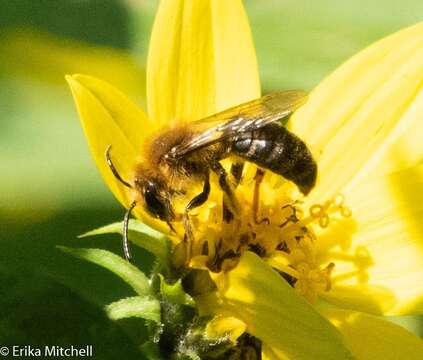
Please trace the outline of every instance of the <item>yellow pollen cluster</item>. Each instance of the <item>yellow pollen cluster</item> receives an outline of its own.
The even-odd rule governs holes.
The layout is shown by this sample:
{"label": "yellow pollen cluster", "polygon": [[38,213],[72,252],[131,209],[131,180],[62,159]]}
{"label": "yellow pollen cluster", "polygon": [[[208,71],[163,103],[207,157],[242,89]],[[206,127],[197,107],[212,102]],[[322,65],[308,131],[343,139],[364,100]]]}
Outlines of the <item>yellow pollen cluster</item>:
{"label": "yellow pollen cluster", "polygon": [[313,229],[316,225],[322,228],[326,228],[330,225],[331,217],[337,213],[344,217],[349,217],[352,215],[350,209],[345,206],[343,195],[338,195],[331,200],[327,201],[323,204],[315,204],[310,207],[308,216],[305,216],[301,208],[294,211],[296,220],[291,219],[281,230],[285,245],[283,248],[278,247],[269,258],[268,262],[276,269],[293,285],[297,292],[313,303],[317,300],[319,293],[330,290],[331,286],[331,273],[335,265],[333,262],[322,267],[316,260],[316,243],[317,239]]}
{"label": "yellow pollen cluster", "polygon": [[331,272],[336,264],[332,263],[321,265],[316,260],[316,243],[317,239],[314,231],[315,227],[325,228],[330,227],[332,216],[339,215],[345,218],[351,216],[351,210],[346,206],[343,195],[338,195],[323,204],[316,204],[311,206],[306,213],[301,202],[287,197],[281,201],[278,205],[261,202],[258,214],[253,214],[252,210],[251,196],[243,198],[244,210],[242,216],[229,222],[222,221],[222,208],[221,204],[210,202],[206,209],[193,218],[196,231],[196,240],[193,247],[193,257],[190,263],[191,267],[199,269],[207,269],[214,272],[227,271],[235,267],[241,254],[245,251],[252,251],[261,257],[280,273],[295,289],[299,293],[312,303],[317,300],[319,293],[330,290],[331,286]]}

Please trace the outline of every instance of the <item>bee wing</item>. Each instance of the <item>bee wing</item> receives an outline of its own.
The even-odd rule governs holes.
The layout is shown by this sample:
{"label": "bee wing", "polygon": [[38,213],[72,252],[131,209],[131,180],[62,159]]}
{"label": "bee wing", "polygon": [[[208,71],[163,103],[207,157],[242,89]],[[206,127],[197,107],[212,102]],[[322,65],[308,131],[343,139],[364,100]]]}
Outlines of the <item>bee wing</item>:
{"label": "bee wing", "polygon": [[287,91],[271,93],[262,97],[223,111],[219,113],[194,122],[192,125],[202,127],[209,125],[205,130],[192,137],[188,142],[179,144],[172,149],[171,156],[177,158],[185,155],[188,153],[224,140],[237,137],[244,133],[253,131],[273,122],[280,120],[288,116],[292,113],[306,101],[308,95],[304,92],[299,90],[291,90]]}

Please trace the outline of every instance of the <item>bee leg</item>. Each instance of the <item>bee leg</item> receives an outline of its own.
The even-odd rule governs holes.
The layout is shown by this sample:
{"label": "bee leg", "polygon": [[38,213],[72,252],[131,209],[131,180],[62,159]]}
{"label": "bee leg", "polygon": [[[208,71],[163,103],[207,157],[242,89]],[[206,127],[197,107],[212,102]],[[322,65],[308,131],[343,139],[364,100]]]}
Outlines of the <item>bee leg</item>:
{"label": "bee leg", "polygon": [[233,188],[229,180],[226,172],[222,165],[218,161],[211,164],[212,170],[218,175],[219,179],[219,184],[221,188],[225,194],[227,198],[227,207],[229,204],[229,209],[233,215],[238,215],[240,212],[240,206],[234,192]]}
{"label": "bee leg", "polygon": [[184,238],[187,243],[187,261],[189,261],[191,257],[192,248],[192,244],[194,239],[193,233],[192,226],[189,216],[189,211],[199,206],[200,206],[206,202],[209,196],[210,192],[210,188],[209,173],[207,173],[205,177],[203,188],[202,192],[196,196],[192,199],[190,201],[186,207],[184,212],[183,221],[184,228],[186,237]]}
{"label": "bee leg", "polygon": [[244,166],[245,163],[242,161],[235,161],[231,166],[231,175],[233,176],[234,180],[234,184],[235,188],[239,185],[242,177]]}
{"label": "bee leg", "polygon": [[260,224],[264,222],[270,223],[270,221],[268,218],[264,218],[260,220],[258,218],[258,214],[260,198],[260,186],[264,176],[264,171],[260,169],[257,169],[254,179],[255,181],[254,193],[253,198],[253,205],[252,203],[254,221],[256,224]]}
{"label": "bee leg", "polygon": [[136,205],[136,201],[133,201],[127,210],[124,216],[123,227],[123,249],[124,255],[126,259],[128,262],[132,262],[132,258],[130,252],[129,245],[128,236],[129,218],[132,211]]}
{"label": "bee leg", "polygon": [[[242,161],[235,161],[231,166],[231,174],[233,178],[234,182],[234,187],[236,188],[239,184],[241,180],[244,166],[244,162]],[[225,201],[224,200],[222,205],[223,213],[223,219],[226,223],[230,223],[234,218],[233,214],[225,203]]]}

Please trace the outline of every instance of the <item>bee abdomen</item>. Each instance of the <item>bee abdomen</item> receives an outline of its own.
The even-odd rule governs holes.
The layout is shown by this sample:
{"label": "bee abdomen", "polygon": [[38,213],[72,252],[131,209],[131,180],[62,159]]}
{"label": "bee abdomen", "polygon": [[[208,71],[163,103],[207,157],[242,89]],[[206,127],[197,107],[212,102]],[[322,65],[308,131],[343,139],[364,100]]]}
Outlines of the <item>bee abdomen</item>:
{"label": "bee abdomen", "polygon": [[247,134],[240,139],[234,139],[231,143],[231,152],[236,155],[284,177],[289,180],[294,182],[305,195],[313,188],[317,175],[317,166],[313,158],[311,153],[303,141],[283,127],[276,124],[271,124]]}

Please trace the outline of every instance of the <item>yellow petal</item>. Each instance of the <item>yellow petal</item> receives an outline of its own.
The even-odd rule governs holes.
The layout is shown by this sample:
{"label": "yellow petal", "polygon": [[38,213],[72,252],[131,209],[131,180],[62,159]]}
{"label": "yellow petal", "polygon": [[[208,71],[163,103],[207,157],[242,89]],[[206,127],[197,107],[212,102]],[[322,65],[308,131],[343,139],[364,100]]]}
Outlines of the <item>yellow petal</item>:
{"label": "yellow petal", "polygon": [[[107,83],[92,77],[83,75],[66,76],[76,103],[82,126],[89,145],[90,150],[98,168],[104,180],[118,200],[126,207],[133,201],[133,194],[115,178],[105,160],[105,149],[112,144],[111,155],[112,161],[123,179],[130,179],[138,155],[145,135],[153,128],[143,111],[130,101],[120,92]],[[155,221],[146,215],[138,206],[135,213],[148,224],[158,229],[166,229],[160,222]]]}
{"label": "yellow petal", "polygon": [[210,338],[220,338],[226,335],[232,342],[236,342],[239,336],[240,336],[245,332],[246,328],[246,324],[240,320],[234,317],[216,316],[210,321],[208,323],[206,327],[206,335]]}
{"label": "yellow petal", "polygon": [[293,117],[291,123],[292,130],[309,144],[317,156],[319,165],[319,179],[318,186],[311,195],[312,201],[319,201],[336,193],[353,178],[366,163],[382,156],[386,144],[394,141],[416,117],[405,115],[416,100],[423,83],[423,22],[388,37],[376,43],[358,54],[348,61],[325,80],[311,93],[309,101]]}
{"label": "yellow petal", "polygon": [[[225,315],[235,317],[247,324],[247,331],[261,340],[276,354],[284,354],[294,359],[345,359],[350,358],[350,354],[344,345],[340,336],[335,329],[286,283],[281,276],[256,255],[250,252],[245,252],[236,268],[227,273],[211,274],[219,290],[220,301],[221,301],[219,310]],[[199,302],[200,306],[210,311],[210,301],[205,303]]]}
{"label": "yellow petal", "polygon": [[346,307],[374,313],[397,314],[405,314],[423,311],[423,230],[422,226],[423,212],[423,165],[390,175],[358,183],[356,188],[345,194],[356,227],[346,232],[341,219],[339,224],[327,232],[319,235],[317,245],[321,262],[333,261],[336,265],[332,273],[333,291],[326,294],[327,299]]}
{"label": "yellow petal", "polygon": [[[363,175],[371,173],[376,176],[382,174],[387,174],[402,170],[412,166],[418,165],[423,159],[423,144],[421,140],[423,135],[423,123],[421,120],[421,115],[423,112],[423,90],[420,93],[403,117],[411,117],[410,121],[403,122],[409,125],[402,134],[391,142],[387,141],[385,149],[382,149],[382,154],[380,158],[375,158],[376,161],[369,161],[366,165],[366,167],[362,169]],[[357,176],[354,181],[348,184],[348,188],[355,186],[354,184],[361,179]]]}
{"label": "yellow petal", "polygon": [[163,125],[175,121],[181,122],[198,119],[232,106],[260,96],[260,87],[255,52],[247,19],[241,0],[187,0],[183,1],[163,0],[160,4],[153,28],[148,57],[147,72],[147,85],[148,113],[151,118]]}
{"label": "yellow petal", "polygon": [[289,360],[289,357],[280,349],[274,349],[266,344],[262,344],[262,360]]}
{"label": "yellow petal", "polygon": [[415,335],[409,332],[400,326],[386,321],[380,318],[360,313],[350,311],[329,309],[325,309],[321,313],[328,318],[342,333],[346,341],[356,358],[360,360],[395,360],[399,359],[418,360],[423,358],[423,341]]}
{"label": "yellow petal", "polygon": [[330,291],[322,294],[321,297],[331,303],[343,308],[353,309],[372,314],[382,315],[388,312],[396,306],[397,300],[395,293],[389,289],[383,286],[366,284],[342,285],[342,281],[340,281],[335,277],[336,280]]}

